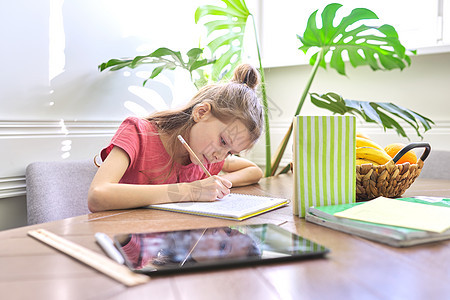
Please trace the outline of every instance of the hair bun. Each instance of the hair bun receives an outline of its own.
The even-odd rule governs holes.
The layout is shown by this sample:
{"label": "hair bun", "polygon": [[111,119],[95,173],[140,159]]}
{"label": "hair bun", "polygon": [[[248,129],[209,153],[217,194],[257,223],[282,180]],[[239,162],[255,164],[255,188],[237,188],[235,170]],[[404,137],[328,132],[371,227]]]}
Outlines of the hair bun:
{"label": "hair bun", "polygon": [[239,83],[246,84],[249,88],[253,89],[257,89],[256,88],[259,83],[259,72],[252,66],[248,64],[242,64],[238,66],[237,66],[235,70],[234,71],[234,75],[232,81]]}

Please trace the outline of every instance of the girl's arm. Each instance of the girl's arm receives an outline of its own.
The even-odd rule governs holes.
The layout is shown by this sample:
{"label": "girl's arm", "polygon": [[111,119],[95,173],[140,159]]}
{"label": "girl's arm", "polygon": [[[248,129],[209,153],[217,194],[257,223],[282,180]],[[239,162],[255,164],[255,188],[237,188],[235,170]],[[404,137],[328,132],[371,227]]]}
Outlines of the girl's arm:
{"label": "girl's arm", "polygon": [[130,162],[129,157],[125,151],[118,147],[114,147],[98,170],[91,184],[88,195],[88,207],[92,212],[116,209],[126,209],[146,206],[152,204],[189,201],[213,201],[228,194],[231,187],[231,182],[218,176],[213,176],[206,179],[189,183],[184,183],[156,185],[119,184],[118,183],[127,169]]}
{"label": "girl's arm", "polygon": [[233,187],[243,186],[252,184],[256,183],[261,179],[263,175],[263,171],[254,163],[244,158],[236,156],[228,156],[225,160],[224,165],[222,169],[226,174],[220,176],[221,178],[225,178],[229,180],[233,185]]}

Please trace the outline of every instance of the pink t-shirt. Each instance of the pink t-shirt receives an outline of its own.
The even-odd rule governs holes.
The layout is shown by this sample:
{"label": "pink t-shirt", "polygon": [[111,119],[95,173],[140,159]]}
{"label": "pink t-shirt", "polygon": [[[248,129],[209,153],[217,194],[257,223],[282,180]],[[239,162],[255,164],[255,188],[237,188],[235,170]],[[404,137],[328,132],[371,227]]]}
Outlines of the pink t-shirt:
{"label": "pink t-shirt", "polygon": [[146,234],[145,239],[140,239],[138,235],[134,234],[131,237],[130,241],[122,248],[126,255],[128,260],[132,263],[134,268],[140,269],[146,266],[147,264],[158,256],[158,252],[166,246],[164,240],[164,235],[159,236],[155,233]]}
{"label": "pink t-shirt", "polygon": [[[190,182],[206,178],[207,176],[200,167],[192,163],[184,166],[178,163],[174,163],[172,172],[167,176],[172,164],[169,164],[170,158],[163,145],[158,134],[156,126],[148,120],[135,117],[127,117],[122,123],[111,141],[110,145],[102,150],[100,155],[103,161],[104,161],[114,146],[122,148],[128,155],[130,159],[130,164],[119,183],[136,184],[166,184],[182,182]],[[217,175],[221,170],[224,164],[225,161],[204,165],[212,175]]]}

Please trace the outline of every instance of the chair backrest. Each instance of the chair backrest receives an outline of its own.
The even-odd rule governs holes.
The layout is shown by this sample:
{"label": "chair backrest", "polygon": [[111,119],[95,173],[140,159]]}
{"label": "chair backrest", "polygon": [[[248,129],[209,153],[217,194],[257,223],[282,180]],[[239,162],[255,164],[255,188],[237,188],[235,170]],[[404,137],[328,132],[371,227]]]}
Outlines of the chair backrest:
{"label": "chair backrest", "polygon": [[438,150],[431,150],[429,156],[425,159],[423,168],[418,178],[442,179],[450,179],[450,168],[449,170],[450,162],[450,151]]}
{"label": "chair backrest", "polygon": [[34,162],[27,166],[26,171],[26,188],[27,210],[27,217],[29,225],[57,220],[89,213],[87,202],[87,197],[90,184],[97,170],[92,160],[83,160],[81,161]]}

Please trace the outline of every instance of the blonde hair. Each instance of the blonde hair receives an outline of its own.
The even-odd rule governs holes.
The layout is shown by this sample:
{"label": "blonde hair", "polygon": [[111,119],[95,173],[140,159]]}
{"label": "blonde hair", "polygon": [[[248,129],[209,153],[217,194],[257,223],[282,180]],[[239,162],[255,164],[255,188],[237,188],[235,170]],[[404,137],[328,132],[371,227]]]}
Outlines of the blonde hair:
{"label": "blonde hair", "polygon": [[173,159],[180,148],[179,142],[176,136],[181,135],[189,140],[189,132],[195,123],[192,113],[195,106],[201,103],[209,103],[211,106],[211,112],[213,116],[226,123],[236,120],[240,120],[250,132],[251,146],[257,141],[261,134],[263,129],[263,109],[257,94],[257,88],[259,84],[259,72],[252,66],[248,64],[241,64],[235,69],[233,79],[229,82],[208,85],[199,90],[189,102],[185,106],[175,110],[170,110],[153,113],[146,119],[152,122],[158,127],[159,134],[168,135],[167,151],[171,157],[173,167]]}

